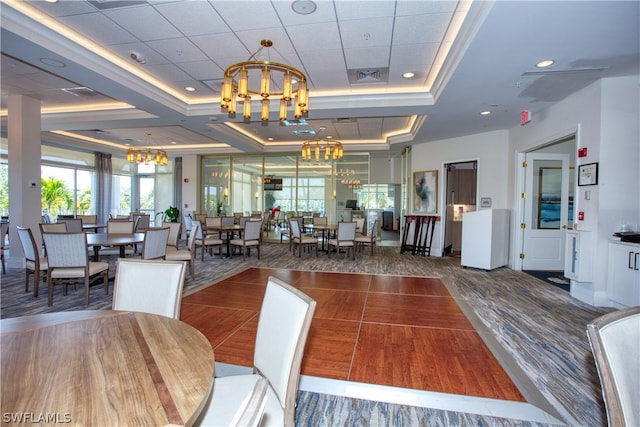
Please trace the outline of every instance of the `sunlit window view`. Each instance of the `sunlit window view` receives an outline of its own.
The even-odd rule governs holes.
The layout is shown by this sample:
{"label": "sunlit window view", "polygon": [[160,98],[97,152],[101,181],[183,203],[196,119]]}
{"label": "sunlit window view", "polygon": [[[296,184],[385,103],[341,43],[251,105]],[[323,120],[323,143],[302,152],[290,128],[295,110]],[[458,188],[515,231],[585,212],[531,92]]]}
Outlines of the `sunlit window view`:
{"label": "sunlit window view", "polygon": [[93,192],[93,172],[79,169],[47,166],[43,165],[41,168],[41,188],[42,212],[52,218],[56,218],[60,215],[81,215],[90,214],[94,211],[93,206],[94,206],[92,196]]}

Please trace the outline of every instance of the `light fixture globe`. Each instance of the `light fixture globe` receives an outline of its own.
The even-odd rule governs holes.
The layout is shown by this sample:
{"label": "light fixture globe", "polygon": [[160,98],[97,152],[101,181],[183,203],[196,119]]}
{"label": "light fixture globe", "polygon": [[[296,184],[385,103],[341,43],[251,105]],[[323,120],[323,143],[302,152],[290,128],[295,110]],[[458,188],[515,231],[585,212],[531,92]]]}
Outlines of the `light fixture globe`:
{"label": "light fixture globe", "polygon": [[[244,103],[243,110],[243,115],[245,122],[251,122],[251,105],[252,95],[261,97],[261,116],[262,124],[266,126],[269,120],[270,102],[272,98],[280,98],[279,117],[281,121],[287,120],[287,109],[293,102],[294,118],[299,119],[308,115],[308,99],[307,78],[302,72],[292,66],[268,60],[257,60],[256,58],[264,48],[272,48],[274,43],[270,40],[262,40],[260,49],[251,55],[249,60],[231,65],[225,70],[224,77],[221,87],[221,110],[227,112],[230,118],[235,118],[238,98]],[[249,88],[249,82],[260,81],[259,88]],[[280,87],[280,81],[282,86],[280,91],[274,88]]]}

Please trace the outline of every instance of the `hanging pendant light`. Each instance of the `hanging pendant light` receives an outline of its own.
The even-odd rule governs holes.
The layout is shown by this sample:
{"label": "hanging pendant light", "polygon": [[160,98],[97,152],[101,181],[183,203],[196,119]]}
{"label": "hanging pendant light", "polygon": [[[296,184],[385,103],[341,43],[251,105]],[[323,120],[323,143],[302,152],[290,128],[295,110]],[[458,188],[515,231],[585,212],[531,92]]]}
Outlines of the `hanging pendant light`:
{"label": "hanging pendant light", "polygon": [[[264,125],[268,124],[270,101],[271,97],[280,97],[279,112],[280,121],[287,121],[287,108],[295,94],[294,111],[294,118],[308,117],[308,104],[309,92],[307,86],[307,78],[301,71],[289,65],[271,61],[270,57],[266,60],[258,60],[257,58],[264,48],[273,48],[273,41],[264,39],[260,41],[261,46],[248,60],[229,66],[225,71],[221,89],[221,109],[227,112],[230,118],[235,118],[235,97],[244,98],[244,106],[243,117],[245,122],[250,122],[251,116],[251,94],[258,95],[262,98],[261,107],[261,119]],[[260,87],[255,89],[248,87],[251,72],[257,72],[261,73],[250,81],[260,81]],[[282,81],[282,92],[275,92],[272,86]],[[294,77],[297,81],[297,87],[294,88]],[[233,82],[237,78],[237,84]]]}

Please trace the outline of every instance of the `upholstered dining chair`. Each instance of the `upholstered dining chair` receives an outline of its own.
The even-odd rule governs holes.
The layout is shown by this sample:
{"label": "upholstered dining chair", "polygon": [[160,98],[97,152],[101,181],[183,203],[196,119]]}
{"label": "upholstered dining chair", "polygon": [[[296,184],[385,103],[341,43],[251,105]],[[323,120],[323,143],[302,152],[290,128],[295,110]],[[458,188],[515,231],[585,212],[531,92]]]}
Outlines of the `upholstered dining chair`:
{"label": "upholstered dining chair", "polygon": [[118,259],[116,263],[116,270],[114,284],[112,310],[118,310],[133,311],[157,314],[172,318],[179,319],[186,267],[186,261],[170,261],[131,259]]}
{"label": "upholstered dining chair", "polygon": [[315,254],[317,257],[318,247],[318,238],[302,234],[301,229],[300,223],[295,219],[289,221],[289,228],[291,231],[291,236],[290,241],[293,246],[294,254],[295,254],[296,245],[299,250],[299,257],[301,257],[302,252],[304,248],[309,249],[309,253],[312,247],[315,247]]}
{"label": "upholstered dining chair", "polygon": [[165,256],[165,260],[170,261],[183,261],[188,263],[190,272],[191,279],[194,279],[195,269],[195,263],[196,241],[197,237],[200,232],[201,226],[199,221],[194,220],[192,226],[192,230],[187,241],[187,245],[186,249],[181,249],[175,250],[168,246]]}
{"label": "upholstered dining chair", "polygon": [[83,280],[85,287],[85,304],[89,305],[89,289],[92,282],[103,279],[105,294],[108,294],[108,276],[109,264],[104,262],[97,262],[89,261],[87,250],[86,234],[82,233],[43,233],[42,237],[47,251],[48,271],[47,277],[48,291],[48,307],[53,305],[53,292],[54,282],[60,282],[64,284],[64,295],[66,295],[67,286],[70,282],[75,283]]}
{"label": "upholstered dining chair", "polygon": [[260,378],[256,383],[253,389],[241,404],[234,417],[229,424],[229,427],[257,427],[259,426],[263,416],[267,398],[268,382],[266,378]]}
{"label": "upholstered dining chair", "polygon": [[[193,223],[198,225],[198,231],[192,231],[196,233],[195,240],[196,253],[198,247],[202,247],[201,260],[204,261],[204,257],[205,251],[209,251],[213,255],[212,249],[217,246],[219,255],[222,259],[224,241],[220,238],[220,234],[212,231],[205,233],[200,222],[201,221],[193,221]],[[221,226],[221,217],[208,217],[206,222],[211,226]]]}
{"label": "upholstered dining chair", "polygon": [[602,388],[602,392],[609,426],[640,426],[640,306],[616,311],[606,314],[595,319],[587,325],[587,332]]}
{"label": "upholstered dining chair", "polygon": [[[286,229],[282,229],[280,232],[280,243],[284,242],[283,241],[283,237],[287,237],[289,241],[289,250],[291,250],[292,246],[292,238],[291,227],[289,226],[290,227]],[[302,228],[303,218],[301,217],[291,216],[293,217],[289,217],[288,222],[294,221],[298,222],[300,231]]]}
{"label": "upholstered dining chair", "polygon": [[327,255],[330,256],[332,247],[334,248],[337,254],[341,248],[352,251],[352,259],[355,259],[355,240],[356,222],[352,221],[353,222],[338,222],[336,238],[328,240],[328,248]]}
{"label": "upholstered dining chair", "polygon": [[20,240],[25,259],[25,292],[29,292],[29,276],[34,275],[34,297],[38,297],[39,292],[40,276],[42,273],[45,280],[48,267],[47,258],[40,255],[40,253],[32,232],[30,228],[20,227],[18,225],[17,230],[18,236]]}
{"label": "upholstered dining chair", "polygon": [[[107,234],[132,234],[134,231],[134,221],[111,219],[107,221]],[[104,247],[100,249],[100,256],[120,257],[120,248],[115,246],[113,247]],[[132,246],[127,246],[125,249],[125,256],[133,256],[136,252],[136,247]]]}
{"label": "upholstered dining chair", "polygon": [[73,218],[64,218],[62,219],[58,219],[58,223],[62,222],[66,223],[67,231],[67,232],[74,233],[83,232],[82,224],[82,220],[81,219]]}
{"label": "upholstered dining chair", "polygon": [[361,249],[367,245],[371,247],[371,255],[374,256],[374,246],[376,245],[378,232],[380,227],[380,220],[376,218],[372,225],[367,231],[367,235],[364,236],[360,235],[359,237],[357,234],[355,240],[357,249]]}
{"label": "upholstered dining chair", "polygon": [[82,224],[96,224],[97,222],[97,215],[93,214],[89,214],[85,215],[77,215],[77,219],[80,219],[82,222]]}
{"label": "upholstered dining chair", "polygon": [[176,248],[174,249],[179,249],[180,238],[182,229],[182,223],[178,222],[162,222],[161,228],[167,228],[170,230],[167,245]]}
{"label": "upholstered dining chair", "polygon": [[236,247],[242,250],[243,258],[246,259],[247,255],[251,248],[257,248],[257,256],[260,260],[260,251],[261,241],[262,225],[262,221],[246,221],[241,237],[233,239],[229,242],[230,246],[230,256],[231,258]]}
{"label": "upholstered dining chair", "polygon": [[7,237],[9,230],[10,222],[2,222],[0,225],[0,255],[2,266],[2,274],[6,274],[5,255],[6,245],[5,241]]}
{"label": "upholstered dining chair", "polygon": [[167,248],[167,244],[170,232],[170,228],[148,228],[145,232],[141,254],[141,259],[147,260],[158,259],[165,259]]}
{"label": "upholstered dining chair", "polygon": [[360,235],[360,236],[364,235],[364,230],[365,218],[361,217],[357,218],[353,218],[356,223],[356,236]]}
{"label": "upholstered dining chair", "polygon": [[150,215],[148,214],[138,214],[133,216],[134,227],[134,231],[137,232],[141,232],[145,230],[150,227]]}
{"label": "upholstered dining chair", "polygon": [[47,233],[66,233],[67,231],[67,226],[66,222],[58,222],[56,223],[43,223],[39,224],[39,226],[41,234],[46,232]]}
{"label": "upholstered dining chair", "polygon": [[184,228],[187,240],[188,239],[192,228],[192,220],[191,216],[187,215],[185,215],[184,217],[183,215],[184,227]]}
{"label": "upholstered dining chair", "polygon": [[266,405],[261,426],[293,427],[295,423],[295,409],[298,390],[301,363],[308,333],[316,306],[316,302],[301,291],[276,278],[269,277],[259,317],[254,352],[254,374],[239,375],[216,378],[212,395],[196,425],[206,426],[217,425],[228,425],[233,417],[238,406],[254,387],[258,380],[265,377],[269,382]]}

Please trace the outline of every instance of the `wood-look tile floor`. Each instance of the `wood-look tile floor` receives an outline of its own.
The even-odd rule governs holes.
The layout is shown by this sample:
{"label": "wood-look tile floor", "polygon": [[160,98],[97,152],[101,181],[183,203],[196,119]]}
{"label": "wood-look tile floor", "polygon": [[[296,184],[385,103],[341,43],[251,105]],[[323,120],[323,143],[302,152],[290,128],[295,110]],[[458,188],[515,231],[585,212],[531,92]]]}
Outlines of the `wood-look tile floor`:
{"label": "wood-look tile floor", "polygon": [[235,365],[252,366],[253,352],[258,316],[268,277],[277,277],[300,289],[318,302],[307,342],[301,371],[303,375],[463,395],[524,402],[524,398],[455,302],[440,279],[430,278],[250,268],[244,271],[184,297],[181,310],[181,319],[199,329],[213,345],[216,361]]}

